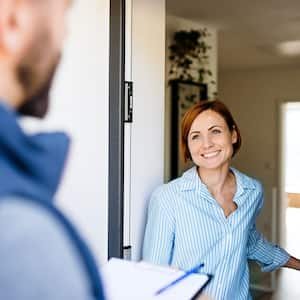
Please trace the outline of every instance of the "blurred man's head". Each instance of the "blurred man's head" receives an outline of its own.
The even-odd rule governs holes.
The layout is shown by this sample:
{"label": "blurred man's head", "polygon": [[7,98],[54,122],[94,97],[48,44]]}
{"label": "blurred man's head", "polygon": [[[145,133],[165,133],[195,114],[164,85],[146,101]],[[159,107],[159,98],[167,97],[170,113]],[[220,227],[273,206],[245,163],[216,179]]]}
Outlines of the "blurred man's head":
{"label": "blurred man's head", "polygon": [[0,0],[0,76],[2,84],[0,82],[0,96],[22,114],[42,117],[47,112],[49,91],[51,83],[54,73],[59,61],[65,30],[66,13],[70,0]]}

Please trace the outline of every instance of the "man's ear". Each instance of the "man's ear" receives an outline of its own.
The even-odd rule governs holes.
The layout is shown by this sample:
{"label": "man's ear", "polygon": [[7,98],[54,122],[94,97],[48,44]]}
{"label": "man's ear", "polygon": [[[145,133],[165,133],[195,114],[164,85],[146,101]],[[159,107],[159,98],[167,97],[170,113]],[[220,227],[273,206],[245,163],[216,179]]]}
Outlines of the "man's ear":
{"label": "man's ear", "polygon": [[16,54],[20,53],[26,44],[28,40],[28,34],[30,15],[30,9],[28,3],[26,6],[26,1],[11,0],[9,1],[1,1],[0,8],[0,54],[8,56],[11,54]]}

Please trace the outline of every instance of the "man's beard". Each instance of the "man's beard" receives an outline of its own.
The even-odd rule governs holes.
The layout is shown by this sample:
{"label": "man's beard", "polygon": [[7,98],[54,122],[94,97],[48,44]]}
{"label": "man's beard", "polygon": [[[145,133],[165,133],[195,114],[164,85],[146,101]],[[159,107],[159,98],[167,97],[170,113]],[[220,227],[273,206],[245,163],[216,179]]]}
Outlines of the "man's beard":
{"label": "man's beard", "polygon": [[[42,86],[37,87],[33,93],[28,95],[28,97],[18,109],[18,113],[24,116],[30,116],[39,118],[43,118],[46,114],[48,110],[49,104],[49,95],[55,72],[59,59],[56,59],[52,64],[50,69],[47,74],[46,80],[40,85]],[[33,67],[27,66],[27,68],[19,68],[19,78],[21,77],[24,84],[28,84],[32,81],[27,77],[34,77],[39,75],[34,73]],[[26,85],[25,88],[26,90]]]}
{"label": "man's beard", "polygon": [[25,100],[23,104],[18,108],[18,113],[24,116],[30,116],[34,117],[43,118],[47,112],[49,105],[49,94],[51,86],[55,72],[55,68],[54,66],[49,74],[47,81],[35,92],[35,93]]}
{"label": "man's beard", "polygon": [[[40,33],[40,34],[32,45],[32,48],[24,58],[16,70],[16,74],[19,82],[24,92],[25,98],[18,110],[19,113],[24,116],[31,116],[40,118],[44,117],[48,109],[49,103],[49,94],[51,86],[60,58],[60,53],[55,54],[50,51],[51,47],[49,35],[45,31]],[[48,64],[49,65],[44,65],[42,69],[40,64]],[[51,60],[48,59],[52,56]]]}

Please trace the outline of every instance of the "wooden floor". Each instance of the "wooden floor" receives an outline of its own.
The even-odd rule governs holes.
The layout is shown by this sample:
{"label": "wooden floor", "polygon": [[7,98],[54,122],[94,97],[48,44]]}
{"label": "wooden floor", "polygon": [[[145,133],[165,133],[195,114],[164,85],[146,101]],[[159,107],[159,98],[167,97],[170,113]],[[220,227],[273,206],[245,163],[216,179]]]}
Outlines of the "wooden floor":
{"label": "wooden floor", "polygon": [[[300,300],[300,271],[291,270],[284,268],[278,273],[277,290],[274,294],[266,294],[260,293],[252,296],[254,300]],[[299,258],[300,258],[300,208],[291,208],[291,207],[287,209],[286,221],[287,219],[287,246],[286,250],[290,253]]]}

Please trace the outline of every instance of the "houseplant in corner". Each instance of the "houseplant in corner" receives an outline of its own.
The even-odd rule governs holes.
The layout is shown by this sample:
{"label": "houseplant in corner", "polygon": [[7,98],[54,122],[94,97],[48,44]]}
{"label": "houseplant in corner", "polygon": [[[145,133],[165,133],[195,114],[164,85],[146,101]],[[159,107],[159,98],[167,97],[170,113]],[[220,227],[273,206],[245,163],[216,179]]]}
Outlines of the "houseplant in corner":
{"label": "houseplant in corner", "polygon": [[212,48],[207,42],[207,39],[210,35],[207,29],[203,28],[204,29],[192,30],[181,30],[174,33],[173,42],[169,47],[169,58],[170,62],[169,77],[170,80],[181,80],[210,85],[214,85],[216,83],[211,79],[213,74],[209,67],[209,53]]}

